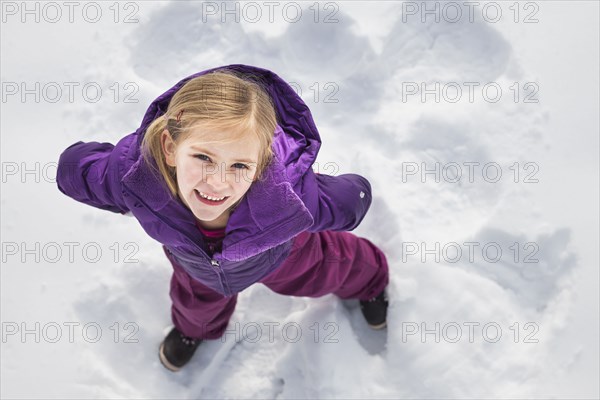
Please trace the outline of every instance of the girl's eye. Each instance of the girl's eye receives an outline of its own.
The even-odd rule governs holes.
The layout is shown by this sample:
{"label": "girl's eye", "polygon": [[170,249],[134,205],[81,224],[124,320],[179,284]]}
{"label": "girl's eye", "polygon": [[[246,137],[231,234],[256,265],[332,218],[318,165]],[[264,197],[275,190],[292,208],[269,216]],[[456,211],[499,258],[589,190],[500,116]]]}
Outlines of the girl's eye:
{"label": "girl's eye", "polygon": [[[211,162],[211,159],[207,156],[202,154],[198,154],[194,156],[194,157],[199,159],[203,161]],[[235,169],[248,169],[250,168],[246,165],[241,163],[232,164]]]}
{"label": "girl's eye", "polygon": [[208,156],[201,154],[197,154],[199,155],[195,155],[195,157],[201,160],[208,161],[210,161],[210,158]]}

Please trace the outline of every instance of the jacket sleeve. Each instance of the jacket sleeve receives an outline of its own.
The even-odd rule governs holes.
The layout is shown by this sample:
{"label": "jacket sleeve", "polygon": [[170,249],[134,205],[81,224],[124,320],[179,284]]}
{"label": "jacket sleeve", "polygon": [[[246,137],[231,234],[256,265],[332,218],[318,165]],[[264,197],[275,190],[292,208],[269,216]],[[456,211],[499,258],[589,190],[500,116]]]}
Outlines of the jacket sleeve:
{"label": "jacket sleeve", "polygon": [[344,174],[337,176],[324,175],[316,173],[310,167],[303,178],[303,187],[304,191],[303,200],[314,219],[314,223],[307,231],[316,232],[328,230],[335,231],[350,231],[356,228],[364,218],[372,202],[371,186],[368,180],[358,174]]}
{"label": "jacket sleeve", "polygon": [[56,182],[59,190],[66,195],[82,203],[101,209],[123,214],[129,211],[123,200],[120,181],[123,174],[123,159],[122,148],[116,147],[110,143],[89,142],[85,143],[80,141],[66,148],[60,156],[57,168]]}

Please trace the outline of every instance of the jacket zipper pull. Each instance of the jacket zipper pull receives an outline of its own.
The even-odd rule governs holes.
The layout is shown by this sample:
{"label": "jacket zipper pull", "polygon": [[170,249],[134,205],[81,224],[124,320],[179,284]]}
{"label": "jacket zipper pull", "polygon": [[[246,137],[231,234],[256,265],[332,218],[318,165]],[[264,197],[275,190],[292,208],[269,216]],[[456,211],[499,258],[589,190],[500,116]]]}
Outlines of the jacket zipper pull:
{"label": "jacket zipper pull", "polygon": [[211,263],[213,267],[219,267],[219,261],[214,259],[211,259]]}

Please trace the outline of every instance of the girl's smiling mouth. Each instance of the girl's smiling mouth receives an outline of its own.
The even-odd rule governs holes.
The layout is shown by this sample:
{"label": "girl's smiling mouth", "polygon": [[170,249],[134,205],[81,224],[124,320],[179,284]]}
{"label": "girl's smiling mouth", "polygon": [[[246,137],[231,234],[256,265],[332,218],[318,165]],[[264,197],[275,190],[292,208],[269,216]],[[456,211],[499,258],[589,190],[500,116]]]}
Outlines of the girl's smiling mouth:
{"label": "girl's smiling mouth", "polygon": [[216,198],[207,195],[197,190],[194,190],[195,195],[198,200],[205,204],[212,205],[214,206],[223,204],[229,197],[230,196],[227,196]]}

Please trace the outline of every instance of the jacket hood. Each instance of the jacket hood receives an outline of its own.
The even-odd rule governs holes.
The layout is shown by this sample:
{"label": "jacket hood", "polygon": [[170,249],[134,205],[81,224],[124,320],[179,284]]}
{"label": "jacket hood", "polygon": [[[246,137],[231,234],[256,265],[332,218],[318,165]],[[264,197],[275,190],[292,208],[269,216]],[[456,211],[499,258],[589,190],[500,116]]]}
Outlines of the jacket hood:
{"label": "jacket hood", "polygon": [[[132,146],[131,158],[136,160],[123,179],[123,183],[130,193],[154,212],[156,216],[168,215],[170,223],[197,246],[203,241],[195,223],[195,216],[181,201],[172,197],[162,179],[144,162],[140,149],[144,133],[150,124],[165,113],[172,97],[190,79],[219,70],[230,70],[242,78],[256,81],[268,92],[272,99],[278,119],[272,147],[275,158],[266,169],[262,180],[253,183],[241,202],[231,214],[226,229],[226,235],[222,248],[222,258],[231,261],[240,261],[275,247],[289,240],[312,225],[314,221],[310,213],[295,190],[301,183],[302,176],[311,167],[317,156],[321,143],[321,139],[309,109],[292,87],[271,71],[257,67],[239,64],[233,64],[202,71],[186,77],[155,99],[149,106],[137,131],[137,146]],[[180,239],[174,239],[172,243],[164,243],[165,235],[160,232],[152,232],[147,229],[148,233],[165,244],[174,247],[182,247]]]}
{"label": "jacket hood", "polygon": [[224,70],[235,72],[239,77],[257,82],[269,93],[273,101],[278,120],[278,126],[286,135],[274,141],[276,153],[285,158],[280,160],[291,173],[291,178],[304,173],[312,164],[316,158],[321,144],[321,139],[309,109],[293,88],[276,74],[263,68],[240,64],[232,64],[202,71],[189,76],[181,80],[171,88],[155,99],[148,108],[138,131],[142,133],[139,138],[140,144],[147,127],[157,118],[164,115],[173,96],[188,81],[196,77],[209,73]]}

